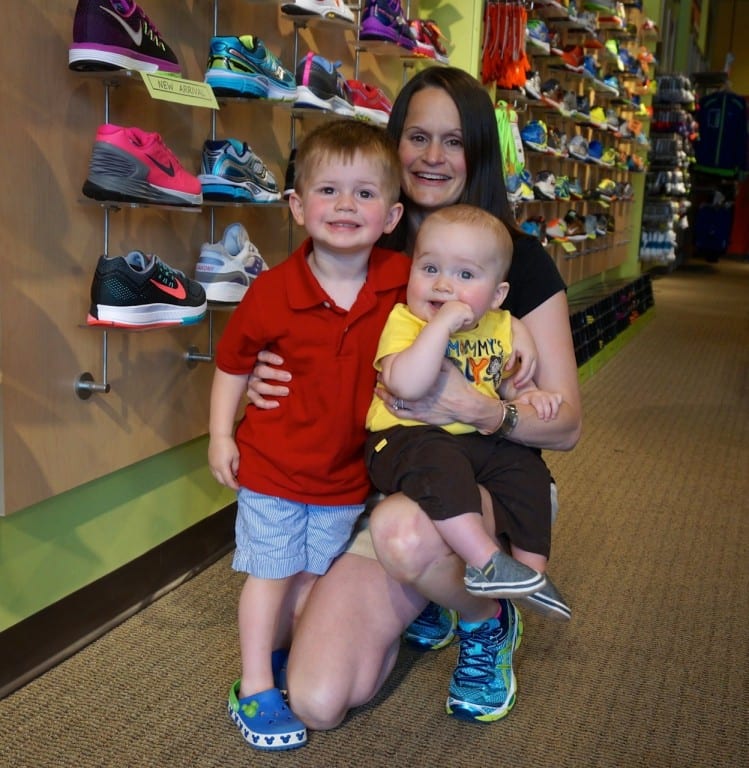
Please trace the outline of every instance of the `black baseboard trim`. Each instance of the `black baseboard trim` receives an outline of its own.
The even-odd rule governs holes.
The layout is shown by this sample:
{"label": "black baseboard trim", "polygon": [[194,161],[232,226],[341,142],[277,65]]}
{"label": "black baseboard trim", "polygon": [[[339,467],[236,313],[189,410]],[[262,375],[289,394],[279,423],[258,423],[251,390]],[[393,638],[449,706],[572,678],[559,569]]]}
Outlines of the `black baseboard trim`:
{"label": "black baseboard trim", "polygon": [[160,597],[199,573],[233,548],[236,507],[234,503],[194,525],[132,561],[0,633],[0,700],[81,649]]}

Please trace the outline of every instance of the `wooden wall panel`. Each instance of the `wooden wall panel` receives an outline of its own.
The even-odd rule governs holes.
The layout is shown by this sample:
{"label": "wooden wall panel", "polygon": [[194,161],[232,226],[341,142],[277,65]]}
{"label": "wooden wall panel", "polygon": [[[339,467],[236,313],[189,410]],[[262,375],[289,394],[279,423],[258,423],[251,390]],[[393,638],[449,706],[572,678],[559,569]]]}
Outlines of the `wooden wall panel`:
{"label": "wooden wall panel", "polygon": [[[92,274],[104,243],[102,209],[83,200],[81,189],[96,128],[104,119],[103,81],[71,72],[67,65],[67,49],[71,40],[75,0],[30,0],[15,5],[3,43],[4,95],[0,126],[6,141],[0,227],[4,247],[0,267],[0,413],[2,420],[2,513],[9,514],[206,433],[212,364],[188,368],[183,355],[191,344],[203,351],[208,347],[208,322],[189,328],[132,333],[117,331],[109,333],[108,370],[111,392],[80,401],[73,389],[79,374],[89,370],[98,382],[102,371],[102,334],[85,326]],[[155,252],[167,263],[192,275],[201,244],[233,221],[241,220],[270,264],[285,258],[289,244],[288,213],[284,208],[219,208],[212,226],[208,208],[195,214],[153,208],[124,209],[110,216],[109,254],[138,249]],[[202,143],[211,133],[210,111],[152,101],[143,87],[129,84],[112,90],[109,121],[159,132],[188,170],[198,173]],[[185,78],[202,81],[213,24],[213,3],[208,0],[147,0],[142,5],[179,57]],[[282,183],[292,135],[290,113],[264,103],[223,104],[216,123],[217,137],[247,140]],[[219,34],[257,34],[292,68],[294,25],[280,14],[278,3],[219,0]],[[340,28],[315,27],[300,33],[300,55],[310,48],[341,61],[345,76],[353,77],[353,47]],[[382,83],[391,98],[403,79],[399,63],[362,56],[362,77]],[[215,338],[219,335],[227,314],[217,314]],[[300,130],[318,118],[300,121]]]}

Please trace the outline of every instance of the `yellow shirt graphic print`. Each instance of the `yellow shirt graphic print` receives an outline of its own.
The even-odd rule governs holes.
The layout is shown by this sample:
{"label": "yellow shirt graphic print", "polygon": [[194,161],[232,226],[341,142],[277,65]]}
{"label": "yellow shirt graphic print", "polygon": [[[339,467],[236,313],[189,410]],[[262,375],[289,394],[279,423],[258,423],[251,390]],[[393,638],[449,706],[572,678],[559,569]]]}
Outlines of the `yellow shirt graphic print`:
{"label": "yellow shirt graphic print", "polygon": [[[468,381],[482,393],[498,398],[498,390],[503,374],[503,368],[512,351],[511,340],[511,314],[501,309],[487,312],[475,328],[460,332],[450,338],[445,354],[459,369]],[[412,314],[404,304],[397,304],[392,311],[381,335],[374,365],[377,371],[381,370],[380,361],[388,355],[399,352],[410,346],[427,323]],[[413,426],[423,423],[414,420],[397,418],[389,412],[380,398],[374,395],[367,417],[367,430],[379,431],[399,424]],[[457,422],[442,427],[451,434],[461,434],[475,431],[475,427]]]}

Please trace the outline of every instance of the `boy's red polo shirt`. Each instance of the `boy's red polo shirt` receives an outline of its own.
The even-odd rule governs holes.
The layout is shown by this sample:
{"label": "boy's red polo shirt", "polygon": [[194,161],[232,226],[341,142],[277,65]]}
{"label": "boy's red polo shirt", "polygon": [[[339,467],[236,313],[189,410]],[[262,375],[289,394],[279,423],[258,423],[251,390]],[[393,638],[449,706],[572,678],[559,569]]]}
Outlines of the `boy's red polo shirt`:
{"label": "boy's red polo shirt", "polygon": [[363,458],[365,419],[375,384],[373,362],[380,333],[395,302],[404,301],[411,261],[403,254],[374,247],[366,281],[349,312],[336,307],[312,274],[306,259],[312,245],[309,239],[282,264],[258,276],[230,318],[215,351],[217,368],[231,374],[250,374],[259,351],[265,348],[284,357],[284,368],[292,373],[289,397],[279,398],[280,407],[264,411],[248,404],[235,435],[240,451],[239,484],[258,492],[312,504],[350,504],[363,502],[371,488]]}

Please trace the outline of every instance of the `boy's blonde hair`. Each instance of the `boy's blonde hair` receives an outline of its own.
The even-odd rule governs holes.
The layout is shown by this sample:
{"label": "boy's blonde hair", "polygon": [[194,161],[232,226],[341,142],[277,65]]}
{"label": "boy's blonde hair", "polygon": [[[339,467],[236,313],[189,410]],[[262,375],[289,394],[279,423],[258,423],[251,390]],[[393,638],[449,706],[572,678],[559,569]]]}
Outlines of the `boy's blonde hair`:
{"label": "boy's blonde hair", "polygon": [[375,162],[381,166],[383,181],[383,193],[391,204],[397,202],[400,196],[401,166],[396,144],[384,129],[374,124],[350,120],[333,120],[319,126],[306,135],[298,149],[294,163],[295,169],[294,187],[298,194],[302,192],[307,176],[317,167],[339,161],[345,164],[352,162],[357,155]]}
{"label": "boy's blonde hair", "polygon": [[429,223],[456,224],[463,224],[478,227],[488,231],[495,241],[496,246],[493,253],[497,260],[502,278],[506,277],[512,260],[513,247],[513,239],[507,227],[494,215],[476,206],[465,204],[454,204],[434,211],[427,216],[419,228],[419,234]]}

